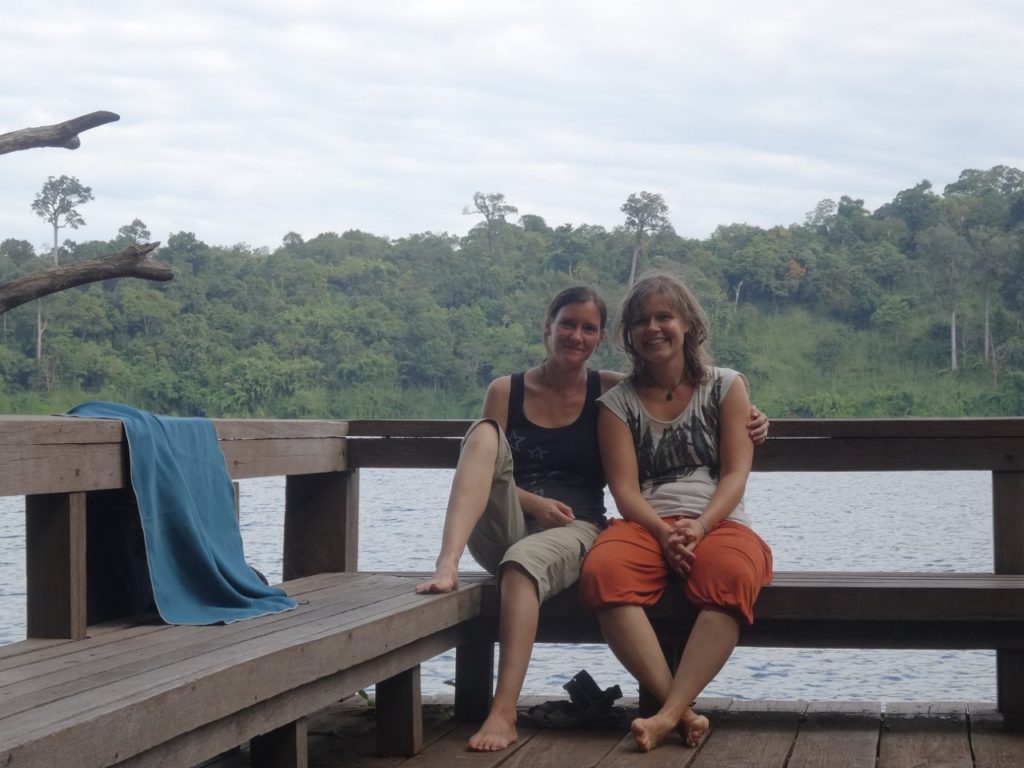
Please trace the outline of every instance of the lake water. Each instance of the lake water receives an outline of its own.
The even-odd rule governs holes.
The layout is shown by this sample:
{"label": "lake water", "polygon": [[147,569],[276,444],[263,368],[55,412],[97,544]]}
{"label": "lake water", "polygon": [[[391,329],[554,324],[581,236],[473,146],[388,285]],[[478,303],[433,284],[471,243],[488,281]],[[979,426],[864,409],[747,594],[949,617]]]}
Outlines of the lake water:
{"label": "lake water", "polygon": [[[757,530],[772,547],[777,570],[829,570],[992,571],[991,478],[986,472],[944,472],[940,473],[764,473],[751,476],[746,503]],[[747,699],[913,701],[995,701],[995,652],[986,651],[882,651],[739,648],[705,693]],[[431,570],[437,552],[451,475],[448,470],[364,470],[361,475],[359,566],[361,570]],[[281,477],[242,481],[241,520],[247,560],[274,581],[281,579],[284,489]],[[539,645],[524,687],[524,695],[564,695],[561,686],[578,670],[586,668],[603,688],[618,683],[626,695],[636,695],[636,684],[604,646]],[[24,519],[22,498],[0,498],[0,644],[23,639],[25,630]],[[454,654],[447,654],[423,665],[422,690],[425,695],[451,693],[449,681],[454,675]],[[462,564],[463,570],[480,570],[467,554]]]}

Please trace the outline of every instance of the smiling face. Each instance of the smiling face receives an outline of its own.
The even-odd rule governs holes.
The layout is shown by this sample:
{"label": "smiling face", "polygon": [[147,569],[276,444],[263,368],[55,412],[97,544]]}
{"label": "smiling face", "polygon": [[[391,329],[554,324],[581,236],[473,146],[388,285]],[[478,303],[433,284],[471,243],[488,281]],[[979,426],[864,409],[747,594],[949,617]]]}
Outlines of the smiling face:
{"label": "smiling face", "polygon": [[694,385],[704,380],[705,370],[712,363],[702,345],[707,337],[707,323],[705,314],[693,294],[681,280],[671,275],[656,273],[642,278],[636,282],[623,303],[616,328],[618,341],[631,360],[634,375],[646,367],[662,360],[675,360],[674,355],[678,353],[683,357],[684,380]]}
{"label": "smiling face", "polygon": [[684,339],[689,327],[666,297],[654,295],[645,301],[631,318],[629,332],[632,345],[638,356],[650,363],[668,360],[677,355],[682,355]]}
{"label": "smiling face", "polygon": [[544,326],[544,340],[549,358],[558,361],[567,366],[584,366],[603,338],[602,317],[599,307],[592,301],[567,304],[559,309],[553,318],[546,320]]}

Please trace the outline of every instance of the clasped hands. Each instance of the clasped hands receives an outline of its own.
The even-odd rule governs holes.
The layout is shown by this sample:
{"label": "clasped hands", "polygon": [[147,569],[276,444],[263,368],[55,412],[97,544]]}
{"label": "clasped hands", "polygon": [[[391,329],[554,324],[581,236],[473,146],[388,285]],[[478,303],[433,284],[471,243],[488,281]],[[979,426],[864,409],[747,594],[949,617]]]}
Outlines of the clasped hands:
{"label": "clasped hands", "polygon": [[659,540],[665,558],[671,569],[684,578],[690,571],[695,557],[694,550],[696,546],[703,537],[704,531],[700,523],[693,518],[681,517],[662,530]]}

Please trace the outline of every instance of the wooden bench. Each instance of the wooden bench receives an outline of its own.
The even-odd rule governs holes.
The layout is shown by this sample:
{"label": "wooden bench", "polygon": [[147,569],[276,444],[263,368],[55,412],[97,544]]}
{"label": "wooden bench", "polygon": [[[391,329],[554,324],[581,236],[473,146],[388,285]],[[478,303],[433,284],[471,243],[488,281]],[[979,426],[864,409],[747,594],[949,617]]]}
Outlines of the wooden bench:
{"label": "wooden bench", "polygon": [[411,578],[364,573],[341,573],[309,577],[286,583],[289,593],[302,602],[295,610],[222,626],[170,626],[158,621],[112,623],[91,628],[87,638],[75,641],[29,641],[2,648],[0,668],[0,765],[52,767],[56,756],[73,756],[74,766],[186,766],[198,764],[252,738],[253,763],[259,765],[305,765],[305,718],[348,695],[377,683],[379,752],[411,756],[422,748],[418,664],[466,641],[460,627],[479,612],[480,587],[468,586],[450,595],[425,598],[414,593]]}
{"label": "wooden bench", "polygon": [[[1009,726],[1024,728],[1024,419],[900,419],[886,420],[774,421],[769,441],[755,452],[754,471],[892,471],[959,470],[992,472],[993,571],[989,573],[945,573],[781,572],[762,594],[756,610],[757,624],[742,634],[740,644],[771,647],[852,648],[996,649],[998,706]],[[423,423],[368,424],[352,422],[350,435],[367,435],[366,440],[349,440],[353,466],[435,466],[454,461],[453,446],[444,446],[439,427],[429,436]],[[496,639],[498,602],[493,580],[465,575],[466,579],[485,586],[483,616],[475,623],[476,645],[458,649],[464,659],[455,680],[468,714],[487,705],[489,692],[473,682],[486,676]],[[539,642],[603,642],[596,623],[579,609],[574,588],[543,605],[538,635]],[[676,594],[669,594],[650,614],[668,655],[677,659],[693,610]],[[899,499],[894,499],[884,514],[899,514]]]}
{"label": "wooden bench", "polygon": [[[411,756],[422,748],[419,664],[467,641],[467,621],[480,614],[481,586],[468,584],[452,595],[415,595],[413,577],[356,572],[356,518],[345,513],[355,496],[356,477],[345,465],[344,422],[216,422],[232,477],[286,475],[285,589],[301,603],[295,610],[227,625],[170,627],[154,617],[132,617],[91,627],[86,624],[86,503],[91,493],[124,487],[127,472],[121,425],[115,421],[45,418],[0,418],[0,495],[26,494],[27,640],[0,647],[0,765],[11,766],[181,766],[194,765],[250,740],[253,765],[297,766],[306,764],[305,718],[347,695],[376,684],[379,752]],[[103,509],[89,504],[88,514],[103,514]]]}

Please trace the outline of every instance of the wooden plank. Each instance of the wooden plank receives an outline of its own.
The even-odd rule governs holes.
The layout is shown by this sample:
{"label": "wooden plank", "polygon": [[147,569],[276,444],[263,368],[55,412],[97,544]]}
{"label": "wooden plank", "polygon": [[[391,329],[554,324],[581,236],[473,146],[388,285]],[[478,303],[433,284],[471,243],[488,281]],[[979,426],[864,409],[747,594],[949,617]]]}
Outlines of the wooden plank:
{"label": "wooden plank", "polygon": [[[1024,437],[1024,419],[1017,417],[977,417],[955,418],[928,418],[838,419],[771,419],[769,441],[790,438],[863,438],[872,439],[882,437],[951,438],[958,439],[968,437]],[[472,420],[435,420],[425,419],[397,420],[352,420],[348,422],[350,436],[413,437],[427,436],[438,437],[462,437]]]}
{"label": "wooden plank", "polygon": [[53,416],[0,416],[0,445],[52,445],[109,444],[121,444],[123,431],[120,421],[103,419],[84,419],[75,417]]}
{"label": "wooden plank", "polygon": [[747,768],[783,768],[798,732],[805,705],[798,703],[784,703],[764,701],[735,701],[704,742],[697,757],[692,764],[694,768],[704,768],[724,766],[743,766]]}
{"label": "wooden plank", "polygon": [[57,638],[82,639],[86,634],[86,498],[84,493],[29,495],[26,502],[27,635],[33,638]]}
{"label": "wooden plank", "polygon": [[417,439],[389,438],[350,438],[348,443],[349,455],[349,464],[354,467],[367,468],[454,468],[457,464],[460,448],[460,440],[452,438],[437,438],[426,437]]}
{"label": "wooden plank", "polygon": [[127,476],[127,468],[120,441],[115,443],[70,445],[60,444],[39,444],[25,445],[0,443],[0,464],[3,468],[0,478],[0,495],[9,496],[102,490],[122,487]]}
{"label": "wooden plank", "polygon": [[916,768],[920,766],[940,765],[946,768],[973,768],[967,725],[967,704],[935,702],[926,704],[908,703],[887,704],[879,747],[877,768]]}
{"label": "wooden plank", "polygon": [[239,440],[273,440],[319,438],[345,438],[349,433],[349,422],[342,420],[314,420],[270,419],[211,419],[221,442]]}
{"label": "wooden plank", "polygon": [[970,734],[971,746],[974,757],[974,768],[1019,768],[1024,762],[1024,731],[1009,731],[1004,727],[1001,716],[992,706],[980,705],[969,705]]}
{"label": "wooden plank", "polygon": [[226,441],[220,443],[225,459],[228,473],[234,479],[254,477],[298,475],[344,471],[347,467],[346,442],[344,438],[329,437],[286,439],[261,439]]}
{"label": "wooden plank", "polygon": [[348,434],[353,437],[463,437],[474,420],[400,419],[393,420],[352,420],[348,422]]}
{"label": "wooden plank", "polygon": [[[661,768],[685,768],[694,764],[702,748],[692,749],[683,747],[680,740],[673,736],[670,742],[651,752],[645,753],[637,749],[635,740],[628,729],[632,720],[639,715],[639,701],[634,707],[628,703],[624,708],[621,723],[615,726],[622,735],[619,741],[608,754],[597,764],[598,768]],[[705,737],[705,745],[732,704],[731,698],[703,697],[697,700],[695,710],[709,718],[710,726],[709,736]]]}
{"label": "wooden plank", "polygon": [[622,738],[623,732],[622,728],[542,730],[533,735],[521,748],[517,750],[502,764],[502,768],[583,768],[597,765],[611,753]]}
{"label": "wooden plank", "polygon": [[385,756],[410,756],[418,754],[423,749],[423,728],[420,666],[416,666],[376,683],[375,694],[377,714],[377,754]]}
{"label": "wooden plank", "polygon": [[[493,768],[510,765],[509,761],[532,740],[539,731],[519,727],[519,739],[507,749],[499,752],[467,752],[467,741],[478,729],[478,723],[460,724],[428,747],[428,749],[413,759],[403,764],[414,768],[453,768],[453,766],[467,766],[467,768]],[[563,763],[562,768],[569,768]]]}
{"label": "wooden plank", "polygon": [[285,502],[283,575],[287,580],[322,572],[355,571],[357,567],[358,541],[358,471],[348,471],[312,475],[290,476],[286,479]]}
{"label": "wooden plank", "polygon": [[[128,697],[143,699],[157,695],[173,695],[175,691],[197,696],[198,681],[223,676],[245,686],[254,699],[266,698],[341,666],[360,664],[389,648],[412,642],[416,637],[457,625],[472,613],[475,601],[471,587],[442,596],[426,597],[405,592],[406,584],[399,595],[348,610],[329,604],[320,609],[305,605],[291,612],[250,620],[250,630],[237,636],[227,632],[231,627],[170,627],[162,634],[168,648],[152,641],[117,660],[117,668],[105,663],[93,664],[85,651],[78,662],[79,673],[66,681],[48,677],[49,690],[41,690],[37,700],[30,694],[16,696],[17,709],[5,702],[2,708],[4,731],[14,735],[20,727],[33,731],[32,712],[24,709],[28,703],[76,718],[91,709],[121,708]],[[293,661],[295,669],[288,675],[272,667],[276,660],[283,665]],[[216,717],[224,703],[213,699],[210,718]],[[246,676],[246,670],[258,671],[263,664],[274,672]],[[343,650],[341,657],[333,657],[331,649],[340,644]],[[214,699],[224,690],[211,690]],[[96,700],[95,691],[102,691],[102,699]],[[90,707],[79,711],[86,700]],[[22,709],[28,718],[22,724]],[[181,639],[194,638],[189,644]]]}
{"label": "wooden plank", "polygon": [[[164,768],[168,766],[196,765],[217,755],[250,737],[327,707],[382,678],[397,674],[411,665],[443,653],[459,642],[459,628],[454,627],[439,634],[420,639],[410,645],[387,652],[368,662],[328,675],[268,700],[256,702],[250,707],[218,720],[207,722],[192,730],[172,738],[132,758],[130,763],[133,768]],[[395,764],[387,758],[376,758],[368,763],[374,766]],[[39,766],[53,765],[46,762],[46,755],[42,754]],[[75,768],[88,768],[80,761]]]}
{"label": "wooden plank", "polygon": [[874,768],[881,724],[881,707],[878,703],[855,702],[826,702],[809,702],[787,768]]}
{"label": "wooden plank", "polygon": [[192,662],[189,674],[202,674],[202,658],[237,648],[237,661],[243,661],[242,641],[267,653],[301,643],[324,626],[343,631],[372,626],[374,622],[415,605],[410,584],[405,580],[366,574],[360,579],[342,579],[332,588],[307,591],[295,596],[303,603],[292,612],[283,612],[223,626],[218,625],[201,627],[157,625],[144,632],[137,628],[93,642],[87,641],[62,646],[41,656],[35,663],[22,665],[12,672],[5,673],[5,683],[0,689],[0,718],[5,718],[25,709],[79,694],[121,679],[132,681],[139,675],[154,676],[162,668],[174,664]]}
{"label": "wooden plank", "polygon": [[[191,628],[167,626],[154,615],[142,615],[88,627],[87,637],[76,642],[28,640],[0,647],[5,653],[0,656],[0,694],[4,695],[3,688],[25,680],[37,680],[32,685],[40,687],[39,676],[61,671],[69,680],[84,676],[83,663],[106,664],[109,658],[120,657],[122,662],[139,646],[165,653],[159,643],[166,643],[171,647],[185,643]],[[323,575],[289,583],[285,588],[291,596],[304,602],[332,600],[331,589],[341,588],[345,590],[346,604],[356,605],[360,595],[365,593],[365,602],[373,602],[380,598],[380,583],[375,574],[364,574],[354,583],[338,584],[338,575]],[[238,623],[220,628],[220,637],[230,637],[237,632],[249,632],[256,623],[285,620],[290,614],[281,613],[255,620],[251,623]]]}
{"label": "wooden plank", "polygon": [[909,437],[867,438],[843,438],[769,441],[755,450],[752,471],[790,471],[794,472],[825,471],[930,471],[951,470],[996,471],[1024,471],[1024,441],[1019,437],[965,437],[957,439],[953,451],[949,439]]}
{"label": "wooden plank", "polygon": [[[958,439],[956,451],[950,451],[948,440],[924,438],[834,439],[770,441],[755,451],[753,471],[923,471],[927,470],[1018,471],[1024,469],[1024,447],[1020,438],[969,438]],[[427,437],[415,439],[366,437],[349,439],[349,464],[358,467],[380,467],[451,468],[457,464],[460,442],[455,438]]]}

